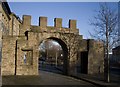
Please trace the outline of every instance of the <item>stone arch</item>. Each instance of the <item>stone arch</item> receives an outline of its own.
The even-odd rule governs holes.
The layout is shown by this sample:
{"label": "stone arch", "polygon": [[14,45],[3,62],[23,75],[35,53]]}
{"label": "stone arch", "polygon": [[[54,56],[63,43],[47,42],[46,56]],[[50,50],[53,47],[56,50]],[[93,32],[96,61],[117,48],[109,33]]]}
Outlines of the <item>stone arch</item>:
{"label": "stone arch", "polygon": [[[104,50],[103,47],[103,43],[97,42],[93,40],[91,40],[83,39],[82,35],[79,35],[79,31],[76,26],[76,20],[69,20],[69,27],[67,28],[63,27],[62,24],[62,19],[60,18],[55,18],[54,25],[55,26],[47,26],[47,17],[40,17],[39,20],[39,24],[38,26],[34,25],[31,25],[31,16],[27,15],[24,15],[23,18],[22,22],[20,26],[20,31],[19,35],[15,36],[11,35],[2,37],[2,61],[1,74],[4,75],[15,75],[16,72],[16,75],[38,75],[38,59],[39,55],[38,50],[39,42],[45,39],[52,39],[56,41],[61,45],[64,50],[65,57],[64,55],[65,60],[64,69],[64,73],[66,74],[73,75],[77,73],[76,70],[77,61],[79,63],[80,63],[77,59],[78,51],[81,55],[81,52],[88,51],[88,66],[87,71],[88,69],[88,74],[91,74],[98,73],[98,62],[104,60],[104,56],[103,54]],[[28,60],[28,65],[23,62],[23,56],[24,51],[31,55],[29,58],[27,55],[27,59],[31,61],[29,62]],[[102,67],[102,72],[104,72],[104,66],[103,68],[104,63],[103,62],[101,63]],[[79,61],[81,58],[81,56],[79,56]]]}
{"label": "stone arch", "polygon": [[63,74],[68,75],[68,70],[69,64],[68,55],[69,57],[68,48],[64,41],[59,38],[55,37],[49,37],[45,39],[44,39],[39,42],[39,46],[43,41],[48,39],[53,40],[59,43],[63,50],[63,60],[64,58],[63,63]]}

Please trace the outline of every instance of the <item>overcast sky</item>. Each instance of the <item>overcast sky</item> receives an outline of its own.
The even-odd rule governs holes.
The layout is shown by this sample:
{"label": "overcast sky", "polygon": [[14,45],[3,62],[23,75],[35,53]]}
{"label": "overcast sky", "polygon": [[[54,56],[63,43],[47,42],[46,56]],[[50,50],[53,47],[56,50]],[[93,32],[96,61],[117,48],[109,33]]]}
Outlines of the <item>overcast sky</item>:
{"label": "overcast sky", "polygon": [[[68,23],[69,19],[73,19],[77,20],[77,27],[79,30],[81,36],[82,34],[85,39],[88,38],[90,38],[90,36],[88,32],[89,31],[93,32],[93,27],[89,25],[89,20],[93,18],[94,14],[95,16],[96,14],[95,10],[99,10],[99,4],[101,3],[95,2],[9,2],[9,5],[12,11],[21,18],[22,18],[22,15],[31,15],[32,17],[32,24],[34,25],[38,25],[39,21],[39,16],[44,16],[48,17],[48,26],[54,26],[54,18],[62,18],[63,20],[63,27],[68,27]],[[118,8],[118,3],[116,2],[109,2],[108,5],[110,7],[117,10]]]}

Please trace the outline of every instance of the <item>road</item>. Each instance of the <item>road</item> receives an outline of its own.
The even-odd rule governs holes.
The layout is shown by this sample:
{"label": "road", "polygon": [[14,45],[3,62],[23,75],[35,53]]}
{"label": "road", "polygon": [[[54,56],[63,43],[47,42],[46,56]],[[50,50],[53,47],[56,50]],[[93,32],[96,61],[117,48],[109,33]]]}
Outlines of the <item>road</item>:
{"label": "road", "polygon": [[87,85],[88,87],[88,85],[92,87],[97,87],[92,84],[81,80],[80,80],[70,77],[59,74],[53,73],[52,72],[40,71],[40,75],[38,76],[11,76],[3,77],[2,80],[3,85]]}
{"label": "road", "polygon": [[54,66],[56,65],[44,64],[45,65],[40,64],[39,66],[39,70],[50,72],[61,74],[63,74],[63,69],[59,67]]}
{"label": "road", "polygon": [[[82,85],[86,86],[85,85],[93,87],[97,87],[96,86],[90,83],[80,80],[76,79],[72,77],[67,76],[60,74],[61,72],[57,70],[53,67],[47,66],[47,67],[44,72],[44,68],[40,68],[43,70],[39,70],[39,75],[37,76],[4,76],[2,79],[0,75],[0,80],[2,83],[2,85]],[[52,69],[52,73],[51,71]]]}
{"label": "road", "polygon": [[[70,77],[63,75],[62,76],[62,72],[58,70],[56,70],[56,69],[53,65],[52,67],[48,65],[44,66],[47,68],[41,67],[39,72],[39,76],[7,76],[2,78],[2,81],[3,85],[85,85],[93,87],[97,87],[96,86],[90,83],[80,80]],[[1,82],[1,78],[0,76],[0,80]]]}

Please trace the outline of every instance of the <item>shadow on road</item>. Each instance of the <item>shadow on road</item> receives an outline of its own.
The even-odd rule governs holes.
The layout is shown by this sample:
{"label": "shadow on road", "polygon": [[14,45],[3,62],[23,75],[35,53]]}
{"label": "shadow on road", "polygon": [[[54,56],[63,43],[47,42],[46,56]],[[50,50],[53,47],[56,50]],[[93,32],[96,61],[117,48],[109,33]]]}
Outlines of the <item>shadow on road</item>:
{"label": "shadow on road", "polygon": [[53,64],[44,64],[40,63],[39,66],[39,70],[41,71],[45,71],[59,74],[63,74],[62,66],[56,66]]}

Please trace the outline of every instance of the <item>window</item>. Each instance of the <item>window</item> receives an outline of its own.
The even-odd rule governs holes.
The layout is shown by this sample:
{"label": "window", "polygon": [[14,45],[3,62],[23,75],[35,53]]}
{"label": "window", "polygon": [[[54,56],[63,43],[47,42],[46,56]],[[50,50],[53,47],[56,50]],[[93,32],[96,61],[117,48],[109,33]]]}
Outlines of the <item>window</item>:
{"label": "window", "polygon": [[32,65],[33,63],[33,51],[32,50],[28,51],[29,50],[25,51],[24,49],[23,60],[25,65]]}

